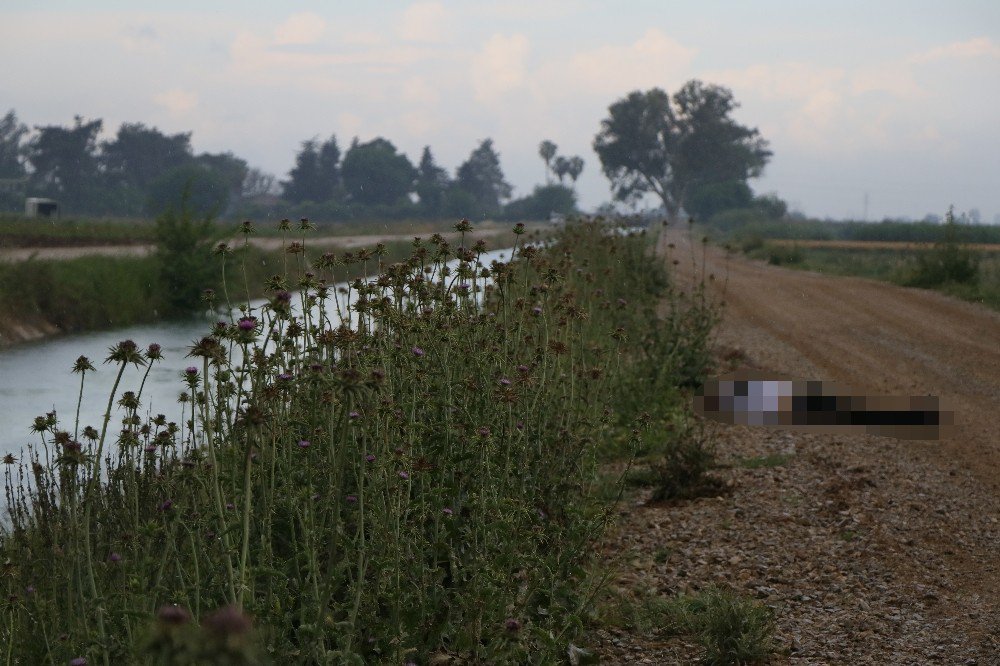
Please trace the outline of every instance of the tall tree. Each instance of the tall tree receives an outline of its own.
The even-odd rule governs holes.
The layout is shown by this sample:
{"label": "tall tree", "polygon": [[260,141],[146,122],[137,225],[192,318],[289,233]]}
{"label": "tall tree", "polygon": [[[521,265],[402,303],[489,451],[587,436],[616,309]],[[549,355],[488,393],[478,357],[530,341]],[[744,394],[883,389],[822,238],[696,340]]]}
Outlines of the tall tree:
{"label": "tall tree", "polygon": [[260,197],[277,195],[279,190],[275,176],[258,168],[254,167],[249,169],[242,185],[240,196],[244,199],[254,199]]}
{"label": "tall tree", "polygon": [[296,162],[289,174],[289,180],[282,182],[283,192],[283,198],[293,203],[301,203],[305,201],[316,201],[315,195],[317,191],[322,189],[318,184],[320,179],[319,158],[317,139],[313,138],[302,142],[300,151],[296,156]]}
{"label": "tall tree", "polygon": [[324,201],[333,198],[337,189],[341,186],[340,164],[341,154],[335,135],[331,135],[319,148],[318,158],[318,169],[317,196],[316,201]]}
{"label": "tall tree", "polygon": [[148,127],[141,123],[122,123],[114,139],[101,142],[101,159],[105,174],[110,184],[146,191],[150,183],[168,170],[184,165],[194,159],[190,142],[191,132],[167,135],[154,128]]}
{"label": "tall tree", "polygon": [[495,150],[491,139],[485,139],[470,155],[467,161],[460,166],[457,171],[456,186],[474,197],[477,210],[471,211],[473,215],[480,216],[495,215],[500,209],[502,202],[510,198],[512,191],[511,185],[505,181],[499,160],[499,156]]}
{"label": "tall tree", "polygon": [[416,170],[405,155],[397,152],[395,146],[386,139],[379,137],[367,143],[354,142],[345,154],[341,167],[341,175],[345,189],[351,201],[365,205],[395,205],[401,203],[413,189],[417,174]]}
{"label": "tall tree", "polygon": [[551,172],[552,161],[556,154],[558,149],[556,144],[549,140],[543,140],[539,145],[539,154],[545,164],[546,183],[551,183],[551,178],[550,174]]}
{"label": "tall tree", "polygon": [[97,148],[97,138],[104,122],[99,119],[85,123],[80,116],[76,116],[73,127],[49,126],[36,126],[37,133],[27,145],[27,156],[33,170],[28,188],[33,192],[61,199],[66,207],[71,209],[92,210],[99,206],[100,194],[98,185],[100,176]]}
{"label": "tall tree", "polygon": [[296,163],[289,175],[289,180],[282,183],[286,200],[296,203],[307,201],[320,202],[330,200],[334,195],[341,182],[340,165],[340,152],[335,136],[331,136],[328,140],[320,144],[317,138],[302,142],[300,151],[296,157]]}
{"label": "tall tree", "polygon": [[26,174],[24,162],[24,139],[28,133],[27,126],[19,122],[13,109],[0,119],[0,179],[14,179],[23,178]]}
{"label": "tall tree", "polygon": [[552,170],[558,178],[561,185],[564,179],[569,172],[570,168],[570,162],[565,156],[559,156],[554,159]]}
{"label": "tall tree", "polygon": [[425,146],[417,169],[416,190],[421,205],[427,213],[436,214],[441,212],[445,197],[450,181],[447,171],[436,164],[429,146]]}
{"label": "tall tree", "polygon": [[729,116],[738,105],[728,89],[694,80],[684,85],[672,98],[660,88],[654,88],[646,92],[636,91],[611,105],[593,144],[617,199],[633,203],[649,192],[659,197],[668,216],[675,219],[695,187],[730,181],[743,182],[760,174],[772,153],[756,128],[743,127]]}
{"label": "tall tree", "polygon": [[567,174],[573,182],[574,186],[578,178],[582,173],[585,163],[582,157],[578,156],[574,156],[568,159]]}

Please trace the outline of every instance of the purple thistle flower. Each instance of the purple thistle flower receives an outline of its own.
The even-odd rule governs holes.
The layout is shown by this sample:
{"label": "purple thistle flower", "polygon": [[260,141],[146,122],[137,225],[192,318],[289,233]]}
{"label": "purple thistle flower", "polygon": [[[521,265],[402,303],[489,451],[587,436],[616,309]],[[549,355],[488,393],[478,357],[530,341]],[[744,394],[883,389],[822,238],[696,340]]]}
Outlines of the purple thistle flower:
{"label": "purple thistle flower", "polygon": [[85,657],[77,657],[69,661],[69,666],[87,666],[88,662]]}
{"label": "purple thistle flower", "polygon": [[282,381],[289,381],[294,377],[289,373],[285,372],[278,374],[278,379]]}
{"label": "purple thistle flower", "polygon": [[503,386],[510,386],[512,381],[506,378],[500,378],[499,383]]}
{"label": "purple thistle flower", "polygon": [[372,454],[369,454],[365,456],[365,460],[370,463],[375,461],[376,460],[376,456]]}
{"label": "purple thistle flower", "polygon": [[404,480],[408,480],[409,478],[409,474],[405,471],[400,471],[398,474],[399,477]]}
{"label": "purple thistle flower", "polygon": [[147,352],[147,357],[151,359],[158,359],[162,357],[162,346],[156,343],[152,343],[148,345]]}
{"label": "purple thistle flower", "polygon": [[453,510],[450,508],[447,508],[447,507],[443,509],[443,513],[447,516],[449,516],[453,515]]}
{"label": "purple thistle flower", "polygon": [[414,346],[411,350],[414,356],[418,357],[422,357],[425,353],[423,349],[417,346]]}
{"label": "purple thistle flower", "polygon": [[536,316],[541,314],[542,312],[542,308],[537,306],[532,308],[532,311]]}
{"label": "purple thistle flower", "polygon": [[34,594],[36,590],[34,586],[30,585],[25,588],[25,593],[29,595]]}
{"label": "purple thistle flower", "polygon": [[529,367],[527,365],[521,364],[517,366],[517,370],[522,373],[526,373],[529,371]]}
{"label": "purple thistle flower", "polygon": [[347,502],[353,504],[357,502],[357,496],[352,494],[348,494],[345,498]]}
{"label": "purple thistle flower", "polygon": [[148,444],[148,445],[144,447],[144,451],[151,454],[156,452],[157,448],[156,445],[152,444]]}
{"label": "purple thistle flower", "polygon": [[478,432],[480,436],[486,437],[490,435],[490,429],[484,426],[478,429]]}
{"label": "purple thistle flower", "polygon": [[120,562],[122,558],[121,555],[115,552],[113,552],[109,554],[108,559],[111,563],[116,563]]}
{"label": "purple thistle flower", "polygon": [[165,512],[171,509],[173,505],[173,501],[168,499],[158,506],[158,510]]}
{"label": "purple thistle flower", "polygon": [[308,448],[310,446],[310,442],[307,440],[303,439],[298,441],[298,447],[302,449]]}
{"label": "purple thistle flower", "polygon": [[238,326],[241,331],[253,331],[256,327],[256,322],[253,318],[247,317],[243,317],[238,322]]}
{"label": "purple thistle flower", "polygon": [[235,509],[235,505],[232,503],[226,503],[226,509],[229,510],[233,510]]}
{"label": "purple thistle flower", "polygon": [[351,411],[349,414],[349,418],[353,419],[357,419],[360,415],[357,411]]}
{"label": "purple thistle flower", "polygon": [[511,617],[505,620],[505,629],[509,632],[514,633],[520,630],[521,626],[520,622],[516,619]]}
{"label": "purple thistle flower", "polygon": [[519,430],[523,430],[524,428],[524,422],[522,421],[518,421],[516,424],[516,428]]}
{"label": "purple thistle flower", "polygon": [[185,369],[185,374],[191,376],[195,375],[199,372],[197,368],[193,366],[190,366]]}

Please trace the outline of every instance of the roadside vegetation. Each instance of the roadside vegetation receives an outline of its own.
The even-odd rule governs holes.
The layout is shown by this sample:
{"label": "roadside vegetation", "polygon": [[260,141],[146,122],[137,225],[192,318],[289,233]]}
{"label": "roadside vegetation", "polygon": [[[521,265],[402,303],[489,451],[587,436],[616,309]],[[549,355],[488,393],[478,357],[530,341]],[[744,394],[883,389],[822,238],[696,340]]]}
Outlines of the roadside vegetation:
{"label": "roadside vegetation", "polygon": [[[108,401],[103,423],[77,423],[72,405],[36,418],[37,446],[5,461],[9,516],[0,540],[5,598],[0,632],[9,660],[21,663],[326,663],[547,662],[587,652],[577,646],[602,580],[587,573],[593,544],[610,520],[616,494],[604,492],[598,468],[606,443],[617,443],[626,462],[654,431],[682,414],[681,387],[702,359],[706,319],[698,302],[673,291],[645,236],[609,233],[606,224],[571,224],[545,244],[519,244],[515,263],[479,264],[483,245],[464,238],[456,248],[439,236],[413,243],[406,261],[389,264],[380,247],[363,260],[381,268],[377,278],[333,288],[360,259],[309,251],[307,223],[292,233],[287,273],[270,280],[266,305],[244,309],[191,346],[192,365],[178,378],[179,402],[175,406],[143,404],[142,381],[161,355],[158,345],[121,341],[103,360],[118,378],[111,396],[88,396],[86,378],[98,365],[82,357],[76,364],[83,399]],[[248,262],[221,251],[231,269],[220,291],[233,297],[249,279]],[[666,296],[674,324],[662,327],[656,309]]]}
{"label": "roadside vegetation", "polygon": [[[771,264],[838,275],[851,275],[887,281],[904,286],[931,289],[1000,310],[1000,250],[988,247],[1000,242],[1000,227],[960,224],[949,210],[943,224],[890,222],[873,223],[751,219],[727,228],[727,220],[745,219],[731,211],[710,220],[704,227],[708,235],[732,250],[739,250],[748,256]],[[842,246],[813,246],[807,241],[851,241]],[[917,243],[916,247],[887,247],[885,243]],[[865,242],[874,244],[865,248]]]}

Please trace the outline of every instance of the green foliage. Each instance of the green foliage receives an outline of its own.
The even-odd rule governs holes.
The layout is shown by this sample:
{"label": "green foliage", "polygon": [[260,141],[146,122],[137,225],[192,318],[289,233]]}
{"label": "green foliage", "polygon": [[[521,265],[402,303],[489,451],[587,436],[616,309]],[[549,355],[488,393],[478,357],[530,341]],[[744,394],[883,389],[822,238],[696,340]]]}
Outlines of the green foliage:
{"label": "green foliage", "polygon": [[432,215],[439,214],[443,211],[446,197],[450,182],[447,171],[436,164],[429,146],[425,146],[417,172],[416,191],[419,198],[421,208],[427,213]]}
{"label": "green foliage", "polygon": [[331,136],[328,140],[321,144],[315,138],[303,142],[300,151],[296,156],[296,163],[289,175],[289,180],[283,183],[283,198],[290,202],[301,203],[306,201],[321,202],[333,199],[341,186],[340,163],[340,151],[335,136]]}
{"label": "green foliage", "polygon": [[230,183],[223,174],[199,164],[193,163],[171,169],[154,179],[149,186],[146,210],[153,217],[159,216],[172,209],[178,209],[184,206],[194,215],[202,217],[213,217],[219,215],[227,208],[231,194]]}
{"label": "green foliage", "polygon": [[130,325],[158,319],[162,305],[158,288],[159,278],[155,265],[148,258],[132,257],[91,257],[63,260],[31,260],[15,262],[0,262],[0,312],[37,316],[66,332],[74,332]]}
{"label": "green foliage", "polygon": [[710,588],[700,594],[690,607],[696,618],[694,624],[699,629],[698,638],[706,653],[705,662],[713,666],[723,666],[764,663],[774,650],[774,620],[772,611],[764,605],[720,588]]}
{"label": "green foliage", "polygon": [[576,211],[576,194],[572,189],[559,185],[548,185],[544,186],[536,186],[532,194],[522,198],[513,200],[506,204],[503,209],[503,218],[510,220],[522,220],[545,221],[549,219],[552,214],[571,215]]}
{"label": "green foliage", "polygon": [[512,188],[505,180],[499,160],[499,156],[493,146],[492,139],[485,139],[470,155],[468,159],[458,168],[456,175],[456,187],[471,195],[474,206],[462,213],[463,217],[478,219],[495,215],[500,211],[501,203],[511,196]]}
{"label": "green foliage", "polygon": [[932,250],[923,252],[917,255],[915,268],[904,285],[925,288],[937,287],[949,283],[974,285],[978,281],[979,269],[976,257],[970,250],[963,248],[959,245],[957,226],[950,208],[939,239]]}
{"label": "green foliage", "polygon": [[141,123],[122,123],[114,139],[101,143],[101,159],[104,169],[104,178],[113,191],[117,190],[118,196],[127,197],[134,203],[122,205],[118,209],[134,214],[142,213],[142,206],[152,184],[165,173],[190,163],[194,159],[190,143],[191,133],[181,133],[171,136],[166,135],[155,128],[149,128]]}
{"label": "green foliage", "polygon": [[27,144],[26,154],[32,168],[28,191],[35,196],[46,196],[60,200],[64,210],[69,212],[99,209],[101,177],[99,169],[97,138],[104,124],[100,119],[84,123],[80,116],[76,116],[74,126],[67,128],[59,126],[45,126],[36,128],[37,132]]}
{"label": "green foliage", "polygon": [[218,235],[210,216],[199,217],[189,206],[187,194],[183,194],[180,208],[170,207],[156,220],[156,258],[160,277],[159,281],[168,314],[175,315],[194,312],[201,307],[204,290],[216,288],[218,269],[212,259],[212,246]]}
{"label": "green foliage", "polygon": [[406,156],[396,152],[396,147],[386,139],[379,137],[369,142],[361,144],[355,140],[345,154],[341,167],[341,174],[346,191],[351,201],[365,205],[395,205],[404,200],[413,189],[417,173]]}
{"label": "green foliage", "polygon": [[745,181],[727,181],[706,184],[694,187],[687,199],[684,206],[686,211],[700,220],[708,220],[722,211],[745,208],[749,206],[753,199],[753,194]]}
{"label": "green foliage", "polygon": [[668,216],[674,218],[685,208],[695,188],[715,183],[742,182],[759,175],[771,154],[758,131],[738,124],[729,116],[737,105],[729,89],[691,80],[672,97],[657,87],[646,92],[636,91],[611,105],[593,144],[617,199],[632,203],[647,193],[659,197]]}
{"label": "green foliage", "polygon": [[716,466],[714,451],[704,432],[703,425],[694,423],[688,414],[682,412],[666,424],[666,428],[650,438],[658,442],[662,448],[662,458],[651,465],[655,480],[652,498],[655,502],[719,495],[725,488],[718,479],[708,473]]}

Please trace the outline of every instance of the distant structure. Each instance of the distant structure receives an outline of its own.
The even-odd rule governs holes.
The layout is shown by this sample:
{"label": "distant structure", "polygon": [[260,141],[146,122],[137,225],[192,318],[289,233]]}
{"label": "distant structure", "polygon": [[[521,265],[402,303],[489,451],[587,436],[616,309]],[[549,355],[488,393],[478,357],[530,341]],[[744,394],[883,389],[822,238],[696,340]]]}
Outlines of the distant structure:
{"label": "distant structure", "polygon": [[51,199],[30,197],[25,199],[25,216],[30,218],[39,217],[59,217],[59,205],[57,201]]}

